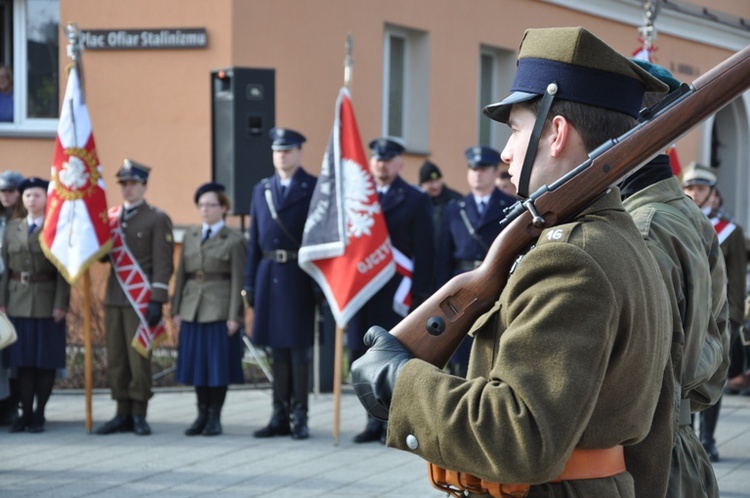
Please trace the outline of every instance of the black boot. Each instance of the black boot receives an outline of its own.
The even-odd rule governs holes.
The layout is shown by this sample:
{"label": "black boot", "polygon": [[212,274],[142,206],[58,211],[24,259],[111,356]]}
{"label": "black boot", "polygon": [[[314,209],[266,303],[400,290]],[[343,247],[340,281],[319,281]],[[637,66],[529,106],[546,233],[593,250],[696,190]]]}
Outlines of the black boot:
{"label": "black boot", "polygon": [[208,409],[208,415],[207,422],[202,434],[205,436],[214,436],[222,434],[222,428],[220,420],[221,414],[221,407],[216,405],[211,405]]}
{"label": "black boot", "polygon": [[306,439],[310,436],[307,425],[308,417],[308,401],[310,384],[309,379],[309,363],[301,363],[294,364],[293,370],[293,384],[294,410],[293,414],[292,435],[292,439]]}
{"label": "black boot", "polygon": [[208,417],[208,406],[204,404],[202,405],[198,404],[198,415],[197,417],[190,427],[185,430],[184,434],[188,436],[193,436],[201,434],[206,426]]}
{"label": "black boot", "polygon": [[209,401],[208,396],[209,388],[205,386],[195,386],[196,398],[197,398],[198,416],[189,428],[188,427],[183,433],[188,436],[192,436],[201,434],[205,428],[208,415],[208,405]]}
{"label": "black boot", "polygon": [[380,441],[383,433],[383,427],[384,423],[373,417],[368,415],[368,422],[364,431],[354,437],[353,442],[358,443],[363,443],[376,441]]}
{"label": "black boot", "polygon": [[259,438],[266,438],[276,436],[287,436],[291,434],[291,430],[289,420],[289,416],[287,407],[285,403],[274,403],[272,416],[269,424],[265,427],[254,432],[254,437]]}
{"label": "black boot", "polygon": [[276,436],[286,436],[291,434],[291,429],[289,419],[289,402],[291,395],[291,387],[290,364],[285,361],[278,361],[275,356],[272,366],[273,379],[273,411],[271,419],[267,426],[255,432],[253,437],[260,438],[264,438]]}

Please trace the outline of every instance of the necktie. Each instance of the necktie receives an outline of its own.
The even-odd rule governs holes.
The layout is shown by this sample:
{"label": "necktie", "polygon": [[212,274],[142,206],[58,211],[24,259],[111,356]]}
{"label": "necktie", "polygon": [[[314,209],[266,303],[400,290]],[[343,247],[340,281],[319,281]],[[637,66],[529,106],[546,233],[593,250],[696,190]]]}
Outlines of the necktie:
{"label": "necktie", "polygon": [[384,196],[384,192],[382,190],[378,190],[377,193],[379,202],[383,203],[382,202]]}
{"label": "necktie", "polygon": [[31,235],[34,231],[35,230],[37,225],[35,223],[31,223],[29,226],[28,231],[28,235]]}
{"label": "necktie", "polygon": [[205,231],[203,238],[202,237],[202,242],[204,242],[208,240],[210,238],[211,234],[212,231],[210,227]]}
{"label": "necktie", "polygon": [[286,186],[282,184],[280,187],[281,196],[282,198],[286,195],[285,194],[287,188]]}
{"label": "necktie", "polygon": [[482,215],[485,209],[485,201],[483,200],[479,202],[477,208],[478,208],[478,212],[481,216]]}

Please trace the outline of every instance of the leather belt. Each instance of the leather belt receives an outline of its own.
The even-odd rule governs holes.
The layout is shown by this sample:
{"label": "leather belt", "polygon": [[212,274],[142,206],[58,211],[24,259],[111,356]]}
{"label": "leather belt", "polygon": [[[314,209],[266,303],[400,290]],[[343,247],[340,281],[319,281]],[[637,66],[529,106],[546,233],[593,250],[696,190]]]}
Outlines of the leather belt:
{"label": "leather belt", "polygon": [[213,273],[207,272],[200,271],[193,273],[187,273],[186,275],[187,279],[191,280],[195,280],[199,282],[210,281],[214,281],[231,280],[231,274],[227,273]]}
{"label": "leather belt", "polygon": [[[548,482],[555,483],[569,480],[592,479],[608,477],[625,472],[624,449],[621,444],[611,448],[603,449],[574,449],[565,466],[561,475]],[[466,473],[450,471],[428,462],[428,474],[432,485],[442,491],[454,496],[461,496],[464,491],[478,494],[487,493],[496,498],[512,497],[517,498],[525,498],[528,494],[531,486],[527,484],[513,484],[490,482]]]}
{"label": "leather belt", "polygon": [[31,283],[43,282],[50,281],[54,281],[56,278],[56,274],[52,273],[43,273],[33,274],[30,272],[12,272],[10,278],[10,279],[19,281],[23,284],[27,285]]}
{"label": "leather belt", "polygon": [[267,251],[263,251],[263,259],[271,260],[280,263],[285,263],[292,260],[296,260],[298,255],[298,251],[284,250],[278,249],[280,250]]}
{"label": "leather belt", "polygon": [[464,272],[473,270],[477,268],[482,264],[483,260],[467,260],[461,259],[456,262],[455,268],[460,271]]}

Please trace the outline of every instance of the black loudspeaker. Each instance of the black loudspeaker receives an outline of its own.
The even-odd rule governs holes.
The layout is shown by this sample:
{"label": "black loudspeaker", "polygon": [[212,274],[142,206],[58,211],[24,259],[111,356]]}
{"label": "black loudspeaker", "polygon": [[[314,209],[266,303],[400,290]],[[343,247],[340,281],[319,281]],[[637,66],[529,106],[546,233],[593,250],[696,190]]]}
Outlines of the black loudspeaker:
{"label": "black loudspeaker", "polygon": [[248,215],[253,186],[262,179],[272,175],[274,171],[269,130],[275,126],[275,71],[271,69],[262,69],[232,67],[211,71],[212,180],[226,185],[226,192],[232,203],[231,215]]}

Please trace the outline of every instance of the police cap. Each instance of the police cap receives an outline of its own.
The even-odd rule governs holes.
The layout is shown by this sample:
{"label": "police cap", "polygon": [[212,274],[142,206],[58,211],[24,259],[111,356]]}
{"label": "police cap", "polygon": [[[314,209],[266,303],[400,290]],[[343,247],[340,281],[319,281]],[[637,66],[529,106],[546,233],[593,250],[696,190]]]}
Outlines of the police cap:
{"label": "police cap", "polygon": [[275,127],[270,130],[269,135],[272,140],[272,150],[278,151],[285,150],[289,150],[295,148],[301,148],[302,143],[306,142],[306,137],[300,133],[290,129],[286,128]]}
{"label": "police cap", "polygon": [[485,146],[474,146],[466,149],[465,153],[468,163],[468,167],[472,169],[480,168],[490,166],[497,167],[501,161],[500,154],[496,149]]}
{"label": "police cap", "polygon": [[383,137],[372,140],[369,144],[369,148],[373,151],[372,156],[376,159],[386,161],[403,153],[406,148],[400,143],[393,139]]}

